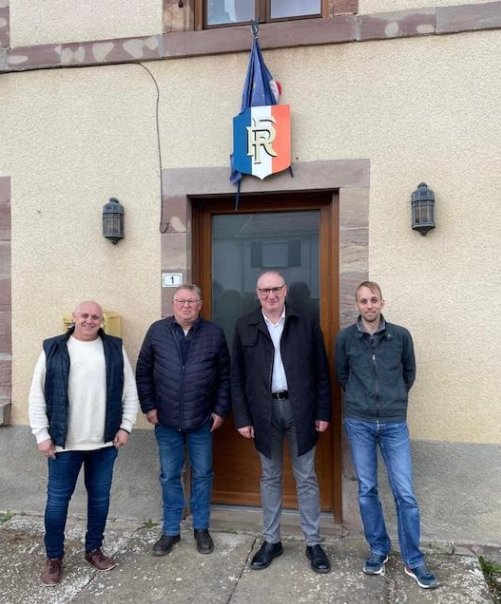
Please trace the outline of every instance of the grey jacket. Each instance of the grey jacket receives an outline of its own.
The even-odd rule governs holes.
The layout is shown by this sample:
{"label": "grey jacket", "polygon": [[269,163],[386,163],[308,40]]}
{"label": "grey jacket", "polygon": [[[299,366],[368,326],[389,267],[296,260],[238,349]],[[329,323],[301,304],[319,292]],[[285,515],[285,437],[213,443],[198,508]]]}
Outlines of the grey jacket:
{"label": "grey jacket", "polygon": [[348,418],[370,421],[397,422],[406,420],[408,401],[408,393],[414,381],[416,373],[416,366],[412,338],[407,329],[390,323],[385,323],[383,318],[382,328],[372,335],[361,330],[360,323],[356,323],[342,330],[338,335],[336,341],[336,375],[345,393],[344,402],[344,415]]}

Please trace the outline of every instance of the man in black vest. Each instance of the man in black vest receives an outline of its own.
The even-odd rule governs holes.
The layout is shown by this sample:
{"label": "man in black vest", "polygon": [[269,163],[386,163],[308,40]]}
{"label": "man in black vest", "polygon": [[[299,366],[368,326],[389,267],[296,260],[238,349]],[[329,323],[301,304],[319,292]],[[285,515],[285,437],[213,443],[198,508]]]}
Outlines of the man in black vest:
{"label": "man in black vest", "polygon": [[73,315],[74,326],[64,334],[45,340],[34,373],[29,399],[29,412],[30,424],[40,452],[48,461],[48,494],[45,515],[45,544],[47,559],[41,578],[44,585],[56,585],[63,578],[64,534],[69,504],[82,464],[85,470],[85,482],[88,498],[87,532],[85,538],[85,559],[99,571],[108,571],[115,567],[115,561],[103,553],[101,549],[108,512],[114,462],[117,456],[117,449],[126,445],[138,411],[138,398],[132,369],[120,339],[106,334],[102,331],[103,313],[101,306],[95,302],[87,301],[79,304]]}

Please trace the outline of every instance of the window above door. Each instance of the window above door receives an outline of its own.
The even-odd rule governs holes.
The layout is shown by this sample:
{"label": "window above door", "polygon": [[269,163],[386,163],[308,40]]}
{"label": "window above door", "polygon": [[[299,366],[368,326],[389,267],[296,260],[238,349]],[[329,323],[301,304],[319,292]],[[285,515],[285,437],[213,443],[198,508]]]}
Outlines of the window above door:
{"label": "window above door", "polygon": [[196,0],[195,9],[198,17],[197,22],[202,24],[202,29],[225,26],[239,25],[249,23],[254,20],[264,23],[296,19],[317,18],[325,16],[328,11],[328,3],[324,0]]}

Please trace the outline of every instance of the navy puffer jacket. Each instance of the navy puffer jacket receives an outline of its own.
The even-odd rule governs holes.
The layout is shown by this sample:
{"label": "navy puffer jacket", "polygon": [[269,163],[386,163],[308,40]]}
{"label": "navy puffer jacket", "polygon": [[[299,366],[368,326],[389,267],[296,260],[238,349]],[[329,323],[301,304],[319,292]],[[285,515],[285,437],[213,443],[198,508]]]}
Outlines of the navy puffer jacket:
{"label": "navy puffer jacket", "polygon": [[148,330],[139,355],[136,372],[136,378],[140,402],[144,414],[156,408],[160,424],[176,428],[183,431],[197,429],[209,420],[212,412],[225,418],[230,413],[229,362],[229,354],[223,330],[215,324],[202,318],[197,319],[192,328],[190,349],[186,362],[183,366],[179,340],[175,330],[181,329],[172,316],[155,322]]}

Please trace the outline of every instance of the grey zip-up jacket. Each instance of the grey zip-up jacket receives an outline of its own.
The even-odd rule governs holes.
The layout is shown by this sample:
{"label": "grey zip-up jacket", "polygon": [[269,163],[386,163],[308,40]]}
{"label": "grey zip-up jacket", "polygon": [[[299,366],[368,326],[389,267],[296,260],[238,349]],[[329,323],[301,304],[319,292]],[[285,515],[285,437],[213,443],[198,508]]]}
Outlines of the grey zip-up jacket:
{"label": "grey zip-up jacket", "polygon": [[336,356],[336,375],[345,393],[344,400],[344,417],[368,421],[398,422],[407,420],[408,393],[414,382],[416,373],[416,366],[412,338],[408,330],[400,326],[385,322],[382,317],[380,329],[373,335],[362,331],[360,321],[342,330],[337,336],[335,352]]}

